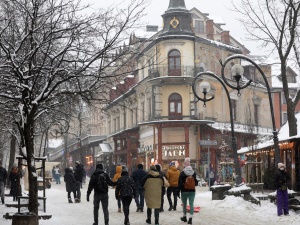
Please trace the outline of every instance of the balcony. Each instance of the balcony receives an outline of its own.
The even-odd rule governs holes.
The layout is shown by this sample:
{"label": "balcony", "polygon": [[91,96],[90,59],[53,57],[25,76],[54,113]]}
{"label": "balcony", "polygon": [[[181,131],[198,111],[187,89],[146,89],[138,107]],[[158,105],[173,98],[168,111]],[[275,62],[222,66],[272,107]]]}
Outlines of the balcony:
{"label": "balcony", "polygon": [[188,66],[184,66],[173,68],[169,68],[168,65],[164,65],[166,66],[161,66],[154,68],[149,69],[148,71],[148,75],[150,78],[165,77],[171,76],[174,77],[195,77],[200,71],[200,67]]}

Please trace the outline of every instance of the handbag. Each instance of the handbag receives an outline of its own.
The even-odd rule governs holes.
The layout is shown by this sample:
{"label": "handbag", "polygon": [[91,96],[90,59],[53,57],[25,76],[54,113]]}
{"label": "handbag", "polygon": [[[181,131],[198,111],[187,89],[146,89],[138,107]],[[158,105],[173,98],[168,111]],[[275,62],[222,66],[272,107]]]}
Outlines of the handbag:
{"label": "handbag", "polygon": [[167,188],[171,185],[169,183],[168,180],[164,177],[163,177],[164,181],[164,187]]}

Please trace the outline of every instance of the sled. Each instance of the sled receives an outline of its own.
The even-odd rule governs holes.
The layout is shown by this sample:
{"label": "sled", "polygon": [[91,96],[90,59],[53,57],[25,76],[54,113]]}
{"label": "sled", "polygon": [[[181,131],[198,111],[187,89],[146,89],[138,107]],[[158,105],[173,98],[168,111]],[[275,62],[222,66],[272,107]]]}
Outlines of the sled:
{"label": "sled", "polygon": [[[194,212],[197,213],[200,211],[200,206],[194,206]],[[190,211],[190,206],[188,206],[186,207],[188,212]]]}
{"label": "sled", "polygon": [[[194,206],[194,212],[197,213],[200,211],[201,207],[199,206]],[[188,205],[186,206],[187,212],[190,212],[190,206]],[[182,205],[182,204],[181,203],[181,205]]]}

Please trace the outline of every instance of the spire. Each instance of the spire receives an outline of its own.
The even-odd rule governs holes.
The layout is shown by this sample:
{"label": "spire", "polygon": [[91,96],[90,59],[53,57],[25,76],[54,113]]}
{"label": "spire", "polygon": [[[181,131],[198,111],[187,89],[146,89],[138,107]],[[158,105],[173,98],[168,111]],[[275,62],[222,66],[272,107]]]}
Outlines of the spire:
{"label": "spire", "polygon": [[186,11],[185,1],[183,0],[170,0],[168,9],[167,11],[177,10],[180,9],[185,9]]}
{"label": "spire", "polygon": [[162,32],[159,36],[176,35],[189,35],[194,36],[194,34],[191,26],[192,18],[192,14],[186,9],[185,2],[184,0],[170,0],[168,9],[165,12],[162,16],[164,25]]}

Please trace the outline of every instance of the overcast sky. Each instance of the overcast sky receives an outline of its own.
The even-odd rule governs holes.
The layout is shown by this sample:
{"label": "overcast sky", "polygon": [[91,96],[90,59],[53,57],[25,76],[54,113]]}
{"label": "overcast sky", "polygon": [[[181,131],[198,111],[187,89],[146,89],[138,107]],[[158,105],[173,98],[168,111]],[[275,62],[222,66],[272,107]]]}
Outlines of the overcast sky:
{"label": "overcast sky", "polygon": [[[223,20],[226,24],[226,30],[229,30],[231,35],[236,39],[245,45],[251,52],[251,54],[264,54],[262,50],[258,48],[257,44],[246,40],[245,33],[243,27],[237,20],[238,15],[232,11],[232,2],[238,4],[240,0],[185,0],[186,7],[190,10],[194,7],[204,13],[208,13],[210,18],[214,19]],[[151,0],[150,4],[146,11],[147,14],[144,19],[145,23],[151,25],[155,25],[162,26],[162,19],[161,15],[167,10],[169,4],[169,0]],[[84,3],[92,3],[95,8],[103,7],[104,8],[113,4],[119,5],[122,2],[130,2],[130,0],[83,0]]]}

